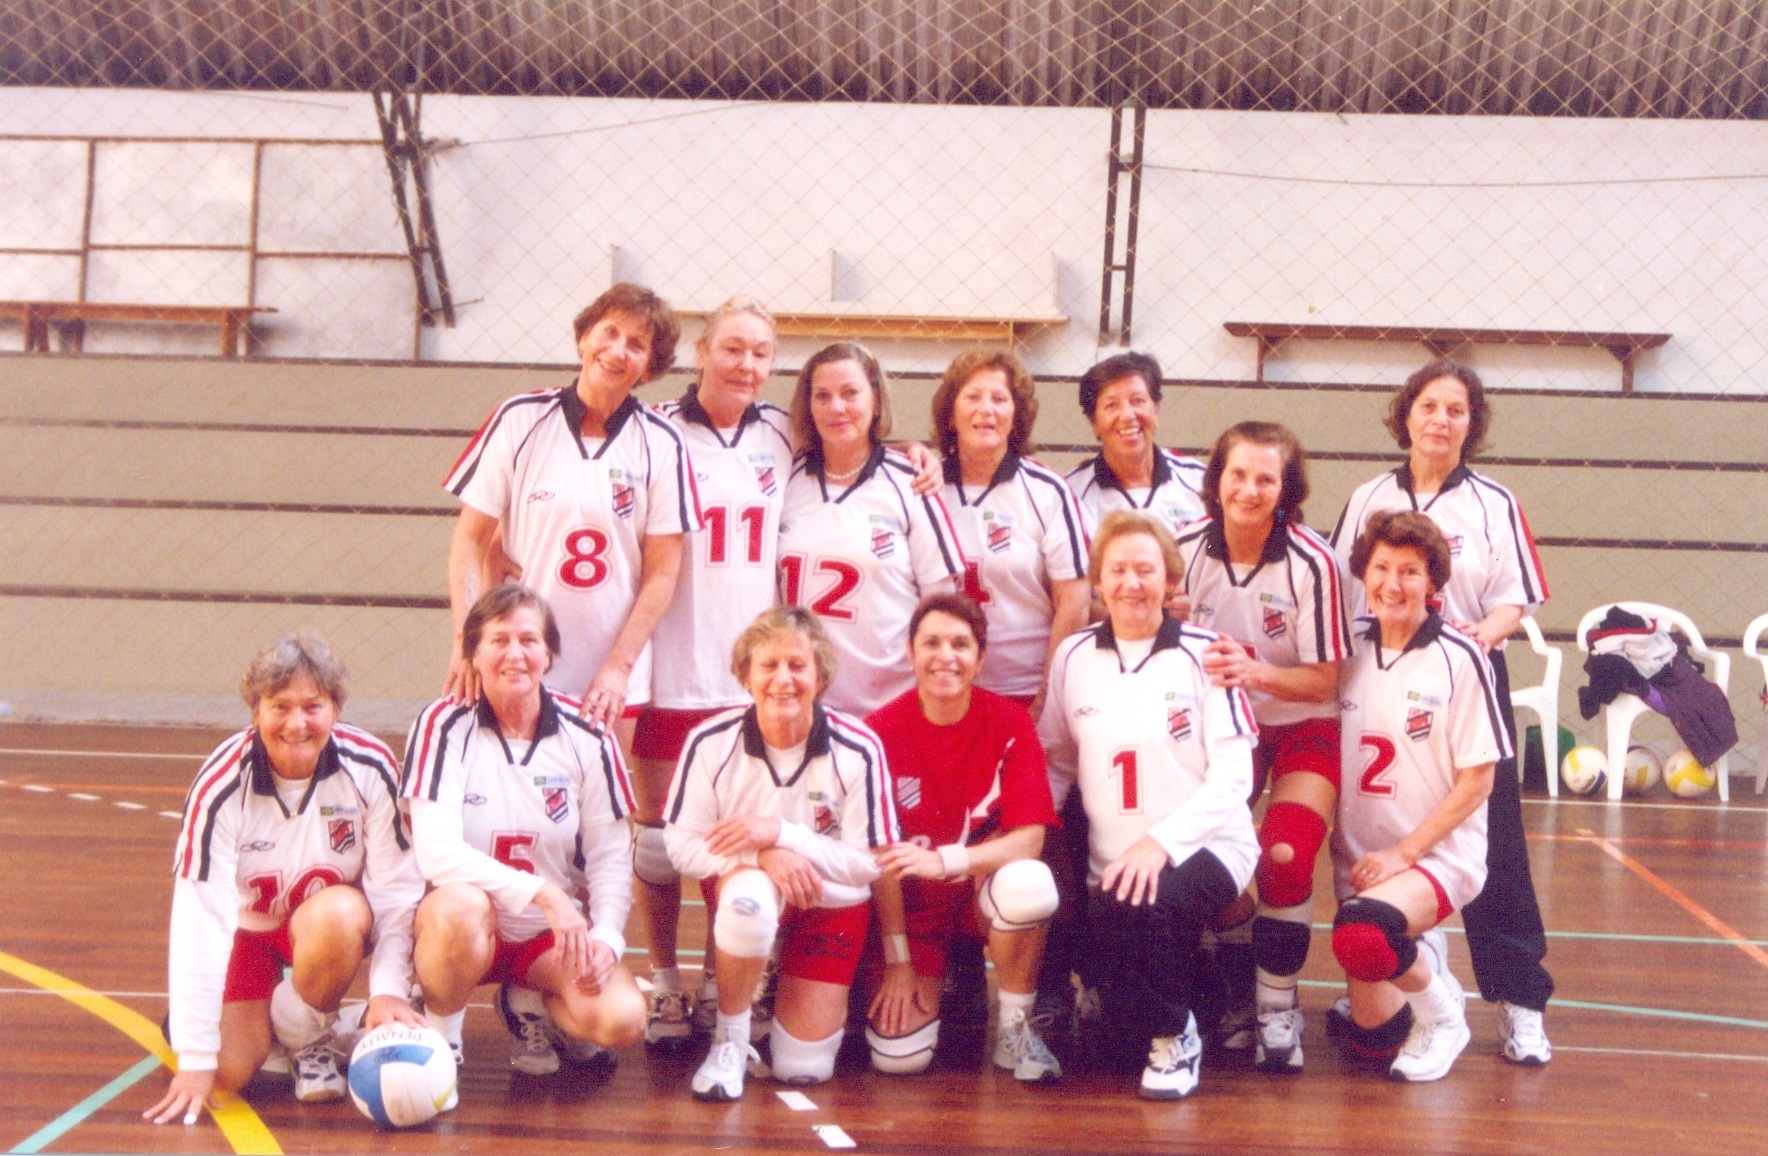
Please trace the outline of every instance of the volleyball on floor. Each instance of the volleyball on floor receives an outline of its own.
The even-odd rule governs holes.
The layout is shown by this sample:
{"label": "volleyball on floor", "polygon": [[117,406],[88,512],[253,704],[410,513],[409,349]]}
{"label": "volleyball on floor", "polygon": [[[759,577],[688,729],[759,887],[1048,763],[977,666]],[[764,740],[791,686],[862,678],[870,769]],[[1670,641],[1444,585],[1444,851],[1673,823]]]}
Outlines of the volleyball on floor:
{"label": "volleyball on floor", "polygon": [[382,1128],[410,1128],[427,1122],[439,1113],[455,1089],[457,1074],[455,1062],[446,1039],[432,1027],[388,1024],[366,1032],[351,1054],[347,1079],[351,1097],[357,1108]]}
{"label": "volleyball on floor", "polygon": [[1632,745],[1628,751],[1622,777],[1623,789],[1630,794],[1643,794],[1652,790],[1662,779],[1662,763],[1657,753],[1650,748],[1642,745]]}
{"label": "volleyball on floor", "polygon": [[1562,759],[1560,771],[1562,780],[1567,790],[1576,795],[1590,794],[1604,788],[1607,780],[1607,760],[1603,752],[1592,746],[1582,745],[1571,748]]}
{"label": "volleyball on floor", "polygon": [[1696,761],[1689,751],[1684,749],[1669,757],[1664,764],[1663,773],[1664,782],[1675,795],[1686,798],[1698,797],[1712,788],[1717,783],[1713,772]]}

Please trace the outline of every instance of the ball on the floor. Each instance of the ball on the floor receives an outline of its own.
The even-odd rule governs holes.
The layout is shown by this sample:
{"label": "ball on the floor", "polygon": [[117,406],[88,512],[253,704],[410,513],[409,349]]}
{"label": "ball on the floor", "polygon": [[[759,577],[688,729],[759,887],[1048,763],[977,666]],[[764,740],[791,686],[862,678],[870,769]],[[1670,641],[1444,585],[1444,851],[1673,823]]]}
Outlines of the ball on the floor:
{"label": "ball on the floor", "polygon": [[457,1070],[447,1040],[433,1028],[388,1024],[366,1032],[351,1054],[347,1080],[351,1097],[357,1108],[382,1128],[410,1128],[427,1122],[440,1112],[455,1089]]}
{"label": "ball on the floor", "polygon": [[1566,753],[1561,763],[1560,771],[1562,780],[1567,790],[1574,794],[1583,795],[1598,791],[1606,785],[1607,763],[1606,757],[1602,751],[1592,746],[1584,745],[1574,747]]}
{"label": "ball on the floor", "polygon": [[1690,752],[1684,749],[1669,757],[1664,764],[1663,773],[1664,782],[1675,795],[1686,798],[1698,797],[1713,788],[1717,780],[1713,772],[1696,761]]}
{"label": "ball on the floor", "polygon": [[1642,745],[1629,746],[1623,776],[1623,788],[1629,794],[1643,794],[1650,791],[1660,782],[1662,775],[1662,763],[1657,753],[1650,748]]}

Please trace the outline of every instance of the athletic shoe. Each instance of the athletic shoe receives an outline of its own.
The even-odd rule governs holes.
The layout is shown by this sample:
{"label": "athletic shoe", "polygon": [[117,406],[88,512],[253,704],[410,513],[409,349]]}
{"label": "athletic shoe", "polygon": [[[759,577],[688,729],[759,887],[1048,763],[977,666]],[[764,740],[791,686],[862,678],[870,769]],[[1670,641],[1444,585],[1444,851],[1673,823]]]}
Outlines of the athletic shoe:
{"label": "athletic shoe", "polygon": [[691,1034],[693,1025],[690,1021],[688,999],[684,992],[653,988],[648,999],[648,1012],[644,1040],[647,1045],[672,1044],[687,1040]]}
{"label": "athletic shoe", "polygon": [[1190,1095],[1197,1088],[1202,1049],[1194,1015],[1189,1015],[1185,1031],[1179,1036],[1157,1037],[1152,1040],[1148,1060],[1141,1077],[1139,1093],[1142,1098],[1157,1100],[1178,1100]]}
{"label": "athletic shoe", "polygon": [[1250,1005],[1238,1005],[1226,1010],[1216,1027],[1215,1042],[1221,1048],[1234,1051],[1244,1051],[1254,1048],[1257,1034],[1258,1018],[1255,1007]]}
{"label": "athletic shoe", "polygon": [[617,1065],[617,1058],[614,1052],[594,1042],[565,1035],[549,1019],[548,1026],[548,1036],[562,1062],[576,1068],[589,1070],[610,1069]]}
{"label": "athletic shoe", "polygon": [[1001,1028],[992,1060],[997,1067],[1013,1071],[1016,1080],[1023,1082],[1052,1083],[1062,1078],[1060,1064],[1024,1014],[1015,1012]]}
{"label": "athletic shoe", "polygon": [[707,972],[702,975],[699,987],[692,1000],[691,1023],[692,1032],[696,1035],[710,1036],[716,1027],[718,1010],[718,987],[716,973]]}
{"label": "athletic shoe", "polygon": [[549,1037],[550,1016],[528,1010],[517,1011],[511,1004],[511,985],[506,983],[499,986],[496,1002],[496,1007],[513,1038],[509,1061],[512,1068],[527,1075],[541,1076],[553,1074],[560,1068],[560,1058]]}
{"label": "athletic shoe", "polygon": [[1449,1073],[1457,1057],[1467,1047],[1471,1037],[1464,1014],[1448,1021],[1433,1023],[1422,1018],[1416,1018],[1401,1051],[1390,1067],[1390,1074],[1394,1079],[1411,1082],[1429,1082],[1442,1079]]}
{"label": "athletic shoe", "polygon": [[261,1073],[290,1078],[293,1074],[293,1066],[290,1054],[285,1046],[273,1036],[269,1051],[259,1070]]}
{"label": "athletic shoe", "polygon": [[1279,1074],[1301,1072],[1303,1067],[1303,1055],[1301,1040],[1304,1023],[1303,1013],[1296,1007],[1280,1010],[1262,1011],[1258,1014],[1254,1066],[1262,1071]]}
{"label": "athletic shoe", "polygon": [[1550,1043],[1544,1031],[1542,1012],[1502,1001],[1499,1005],[1499,1025],[1503,1040],[1502,1055],[1508,1061],[1525,1066],[1541,1066],[1549,1062],[1552,1055]]}
{"label": "athletic shoe", "polygon": [[1349,994],[1338,997],[1326,1012],[1326,1033],[1330,1039],[1350,1036],[1353,1025],[1350,1008]]}
{"label": "athletic shoe", "polygon": [[742,1096],[747,1066],[750,1061],[759,1063],[760,1057],[754,1047],[727,1037],[714,1044],[692,1079],[691,1088],[693,1096],[698,1100],[724,1102],[737,1100]]}
{"label": "athletic shoe", "polygon": [[321,1039],[293,1053],[295,1076],[295,1097],[303,1103],[319,1103],[343,1099],[348,1090],[345,1078],[339,1071],[336,1056],[331,1048],[329,1039]]}

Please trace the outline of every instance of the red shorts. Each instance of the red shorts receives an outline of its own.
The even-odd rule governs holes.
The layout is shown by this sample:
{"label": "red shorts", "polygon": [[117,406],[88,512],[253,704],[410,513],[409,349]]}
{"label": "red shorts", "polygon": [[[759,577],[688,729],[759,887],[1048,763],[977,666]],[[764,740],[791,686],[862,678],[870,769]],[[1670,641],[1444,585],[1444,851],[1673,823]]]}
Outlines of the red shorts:
{"label": "red shorts", "polygon": [[509,983],[524,985],[529,970],[535,961],[554,946],[555,940],[553,932],[548,930],[526,941],[510,942],[496,937],[493,960],[479,983]]}
{"label": "red shorts", "polygon": [[1440,923],[1453,913],[1455,909],[1446,891],[1439,881],[1428,871],[1420,867],[1413,867],[1430,882],[1437,900],[1437,922]]}
{"label": "red shorts", "polygon": [[245,1002],[267,1000],[283,977],[284,968],[291,965],[294,953],[287,918],[274,931],[258,932],[236,929],[227,969],[222,1003]]}
{"label": "red shorts", "polygon": [[[947,946],[960,937],[986,943],[988,930],[981,921],[977,910],[975,884],[970,880],[949,881],[906,879],[902,885],[906,937],[914,974],[919,977],[943,977],[947,972]],[[869,981],[882,975],[884,963],[880,925],[874,921],[867,943],[863,969]]]}
{"label": "red shorts", "polygon": [[870,901],[839,908],[784,908],[780,920],[781,952],[780,975],[851,987],[865,945],[871,912]]}
{"label": "red shorts", "polygon": [[633,755],[640,759],[674,762],[680,758],[690,731],[701,723],[726,708],[714,708],[703,710],[679,710],[645,705],[639,715],[633,743]]}
{"label": "red shorts", "polygon": [[1260,742],[1254,752],[1255,789],[1252,797],[1256,799],[1268,780],[1273,782],[1287,774],[1302,771],[1319,774],[1339,790],[1341,779],[1341,727],[1339,719],[1317,718],[1280,726],[1260,726]]}

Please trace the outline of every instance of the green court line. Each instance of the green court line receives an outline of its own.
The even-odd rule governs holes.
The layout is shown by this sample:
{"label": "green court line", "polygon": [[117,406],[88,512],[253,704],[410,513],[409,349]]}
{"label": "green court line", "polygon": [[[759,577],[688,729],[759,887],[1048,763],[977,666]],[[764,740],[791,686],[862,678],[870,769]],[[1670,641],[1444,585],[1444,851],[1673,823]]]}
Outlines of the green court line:
{"label": "green court line", "polygon": [[158,1056],[148,1055],[129,1069],[63,1113],[56,1119],[10,1150],[13,1154],[30,1154],[37,1153],[85,1120],[161,1066]]}
{"label": "green court line", "polygon": [[[1569,939],[1686,945],[1736,947],[1738,942],[1714,936],[1682,936],[1623,933],[1556,931],[1546,931],[1547,939]],[[1315,923],[1310,926],[1317,932],[1329,932],[1334,928],[1332,923]],[[1458,926],[1446,926],[1441,929],[1448,934],[1465,935],[1464,930]],[[1742,940],[1742,942],[1768,949],[1768,940]]]}

